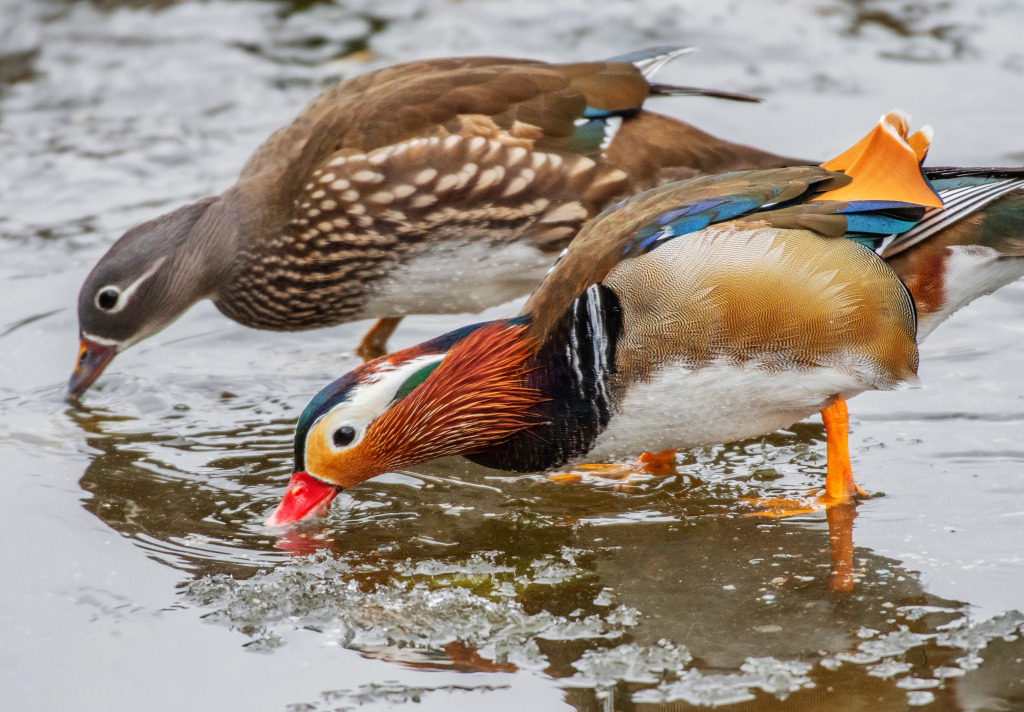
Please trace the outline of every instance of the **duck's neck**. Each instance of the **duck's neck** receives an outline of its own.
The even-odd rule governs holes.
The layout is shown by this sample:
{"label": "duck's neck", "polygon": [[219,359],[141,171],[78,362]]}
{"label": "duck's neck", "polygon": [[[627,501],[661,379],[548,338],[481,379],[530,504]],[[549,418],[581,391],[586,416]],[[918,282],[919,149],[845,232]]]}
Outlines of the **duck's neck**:
{"label": "duck's neck", "polygon": [[208,199],[210,205],[193,228],[177,259],[183,264],[187,261],[191,266],[186,271],[192,274],[202,297],[214,297],[230,275],[242,231],[245,227],[238,211],[231,201],[223,195]]}
{"label": "duck's neck", "polygon": [[526,385],[536,389],[545,400],[536,406],[534,414],[543,423],[523,431],[496,445],[465,456],[487,467],[516,471],[537,471],[559,466],[589,451],[612,417],[616,399],[611,387],[616,361],[616,346],[622,331],[622,317],[619,299],[612,290],[602,285],[594,285],[575,300],[556,325],[537,354],[527,365]]}

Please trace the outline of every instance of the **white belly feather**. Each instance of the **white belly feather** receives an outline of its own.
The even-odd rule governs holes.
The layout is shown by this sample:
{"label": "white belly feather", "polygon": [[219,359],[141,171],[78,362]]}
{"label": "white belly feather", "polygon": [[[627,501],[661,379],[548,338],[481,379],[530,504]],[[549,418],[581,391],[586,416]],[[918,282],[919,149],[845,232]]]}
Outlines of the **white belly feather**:
{"label": "white belly feather", "polygon": [[729,363],[716,362],[693,372],[679,366],[666,368],[651,381],[633,385],[606,430],[600,435],[589,457],[621,457],[635,455],[644,450],[655,451],[673,448],[687,448],[751,438],[781,429],[820,411],[837,392],[847,399],[866,389],[864,379],[844,369],[818,368],[799,371],[768,372],[753,367],[739,368]]}
{"label": "white belly feather", "polygon": [[485,309],[503,304],[530,293],[549,270],[557,255],[540,251],[532,245],[516,242],[496,246],[485,242],[426,243],[407,255],[403,265],[392,271],[384,278],[359,314],[359,318],[378,318],[417,314],[479,313]]}

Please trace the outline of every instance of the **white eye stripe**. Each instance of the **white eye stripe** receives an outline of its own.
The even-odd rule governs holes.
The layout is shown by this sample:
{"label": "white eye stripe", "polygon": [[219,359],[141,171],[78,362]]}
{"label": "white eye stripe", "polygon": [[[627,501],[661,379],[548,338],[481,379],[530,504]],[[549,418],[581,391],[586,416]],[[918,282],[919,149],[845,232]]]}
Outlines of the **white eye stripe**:
{"label": "white eye stripe", "polygon": [[[390,406],[399,390],[414,373],[428,365],[440,362],[447,354],[433,354],[417,357],[397,366],[385,365],[365,381],[354,388],[348,399],[336,406],[322,417],[311,427],[307,437],[306,449],[308,453],[310,446],[310,440],[316,432],[327,441],[327,446],[335,452],[351,448],[360,442],[368,426]],[[336,429],[348,424],[356,430],[356,436],[352,443],[339,449],[333,444],[333,435]]]}
{"label": "white eye stripe", "polygon": [[374,378],[356,386],[349,398],[343,403],[336,406],[335,411],[344,411],[355,422],[370,422],[384,412],[392,402],[402,385],[415,373],[426,366],[440,362],[446,354],[433,354],[414,358],[400,365],[376,371]]}
{"label": "white eye stripe", "polygon": [[[107,313],[116,313],[121,311],[128,302],[130,298],[143,282],[152,276],[159,268],[166,259],[166,255],[156,260],[152,267],[132,283],[122,290],[115,285],[108,285],[101,288],[96,294],[96,303],[98,307]],[[99,306],[99,297],[104,292],[111,289],[120,292],[117,301],[110,309],[104,309]]]}

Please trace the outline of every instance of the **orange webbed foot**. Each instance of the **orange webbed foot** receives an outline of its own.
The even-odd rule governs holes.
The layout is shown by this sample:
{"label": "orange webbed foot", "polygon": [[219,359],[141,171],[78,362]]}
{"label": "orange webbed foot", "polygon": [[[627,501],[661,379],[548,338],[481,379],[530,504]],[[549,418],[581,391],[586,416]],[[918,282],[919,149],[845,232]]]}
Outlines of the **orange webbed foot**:
{"label": "orange webbed foot", "polygon": [[779,497],[760,497],[756,498],[745,498],[740,500],[760,509],[743,515],[749,517],[761,517],[782,518],[811,513],[824,509],[826,505],[817,499],[808,497],[804,498],[795,497],[791,498]]}
{"label": "orange webbed foot", "polygon": [[595,477],[607,480],[617,480],[619,485],[630,485],[644,478],[652,476],[665,477],[680,474],[676,468],[675,461],[676,450],[672,449],[656,453],[646,452],[631,462],[610,464],[590,463],[578,465],[567,471],[550,475],[547,479],[552,482],[568,484],[580,482],[589,477]]}
{"label": "orange webbed foot", "polygon": [[842,497],[834,497],[819,489],[810,490],[805,497],[769,497],[747,498],[740,500],[763,510],[746,514],[743,516],[756,516],[778,518],[783,518],[827,510],[838,505],[856,504],[856,498],[871,496],[859,487],[855,486],[856,490],[853,495]]}

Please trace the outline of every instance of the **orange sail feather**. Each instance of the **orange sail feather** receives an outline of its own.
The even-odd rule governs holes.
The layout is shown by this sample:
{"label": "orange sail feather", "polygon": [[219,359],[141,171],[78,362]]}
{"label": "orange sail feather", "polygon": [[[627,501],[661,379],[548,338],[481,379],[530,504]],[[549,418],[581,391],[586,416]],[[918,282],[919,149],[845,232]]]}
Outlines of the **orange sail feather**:
{"label": "orange sail feather", "polygon": [[941,208],[943,203],[921,174],[920,165],[930,145],[931,131],[928,127],[910,136],[908,118],[903,112],[894,111],[882,117],[872,131],[852,147],[835,158],[822,164],[822,168],[844,172],[854,180],[840,188],[829,191],[814,199],[818,201],[830,200],[843,201],[897,201],[920,206]]}

